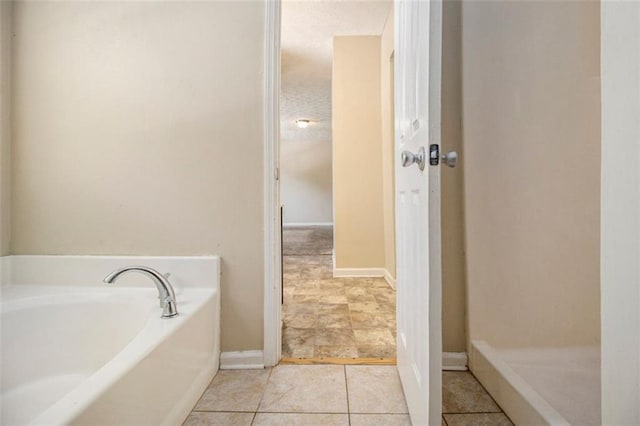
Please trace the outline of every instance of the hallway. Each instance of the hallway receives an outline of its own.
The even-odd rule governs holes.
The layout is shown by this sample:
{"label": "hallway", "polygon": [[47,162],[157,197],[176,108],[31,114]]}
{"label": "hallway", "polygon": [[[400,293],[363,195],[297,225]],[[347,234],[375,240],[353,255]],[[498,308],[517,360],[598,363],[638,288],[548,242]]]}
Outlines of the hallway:
{"label": "hallway", "polygon": [[314,227],[310,228],[289,228],[284,231],[283,246],[283,333],[282,358],[373,358],[396,359],[395,292],[383,278],[334,278],[331,252],[333,237],[331,227]]}

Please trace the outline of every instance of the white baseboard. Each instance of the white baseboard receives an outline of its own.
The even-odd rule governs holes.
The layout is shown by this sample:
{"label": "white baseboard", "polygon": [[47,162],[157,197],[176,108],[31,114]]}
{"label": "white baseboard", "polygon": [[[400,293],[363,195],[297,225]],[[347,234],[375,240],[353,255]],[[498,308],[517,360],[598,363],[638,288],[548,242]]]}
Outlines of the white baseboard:
{"label": "white baseboard", "polygon": [[386,270],[383,268],[335,268],[334,266],[333,275],[335,277],[384,277]]}
{"label": "white baseboard", "polygon": [[384,277],[386,281],[392,289],[396,290],[396,281],[394,277],[393,277],[387,269],[384,269]]}
{"label": "white baseboard", "polygon": [[333,227],[333,223],[331,222],[293,222],[289,223],[283,223],[283,228],[289,228],[310,227]]}
{"label": "white baseboard", "polygon": [[468,358],[466,352],[444,352],[442,360],[442,369],[448,371],[468,371]]}
{"label": "white baseboard", "polygon": [[262,350],[249,350],[251,351],[222,352],[220,358],[220,370],[245,369],[264,369],[264,356]]}

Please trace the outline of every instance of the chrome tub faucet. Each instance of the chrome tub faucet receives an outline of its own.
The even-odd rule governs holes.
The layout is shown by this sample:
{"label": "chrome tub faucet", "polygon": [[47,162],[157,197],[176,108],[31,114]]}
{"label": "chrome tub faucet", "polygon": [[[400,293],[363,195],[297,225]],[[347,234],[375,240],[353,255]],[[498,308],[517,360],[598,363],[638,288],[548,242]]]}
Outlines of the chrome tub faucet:
{"label": "chrome tub faucet", "polygon": [[112,272],[104,278],[103,282],[110,284],[115,282],[119,276],[127,272],[136,272],[141,273],[151,278],[157,288],[159,293],[160,305],[163,311],[161,318],[170,318],[178,315],[174,290],[167,278],[168,274],[164,275],[151,268],[143,266],[130,266],[118,269]]}

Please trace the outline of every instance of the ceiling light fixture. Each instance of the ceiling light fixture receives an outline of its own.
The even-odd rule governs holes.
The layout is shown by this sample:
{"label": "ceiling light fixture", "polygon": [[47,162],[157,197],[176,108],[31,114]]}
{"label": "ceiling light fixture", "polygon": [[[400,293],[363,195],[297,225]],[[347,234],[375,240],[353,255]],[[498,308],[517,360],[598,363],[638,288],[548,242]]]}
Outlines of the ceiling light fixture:
{"label": "ceiling light fixture", "polygon": [[310,120],[306,119],[298,119],[297,121],[296,119],[296,123],[299,128],[306,128],[310,124]]}

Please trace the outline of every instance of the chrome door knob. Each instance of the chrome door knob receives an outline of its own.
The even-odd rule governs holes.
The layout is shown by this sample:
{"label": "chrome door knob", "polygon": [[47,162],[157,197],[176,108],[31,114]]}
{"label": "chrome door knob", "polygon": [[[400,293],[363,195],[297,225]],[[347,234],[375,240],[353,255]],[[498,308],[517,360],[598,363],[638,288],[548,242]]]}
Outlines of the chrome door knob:
{"label": "chrome door knob", "polygon": [[401,154],[401,163],[403,167],[408,167],[413,164],[417,164],[420,170],[424,170],[426,157],[425,151],[424,147],[421,147],[416,154],[414,154],[408,151],[403,151]]}
{"label": "chrome door knob", "polygon": [[451,151],[445,154],[442,154],[441,159],[443,164],[444,164],[451,168],[456,167],[457,163],[458,155],[456,151]]}

